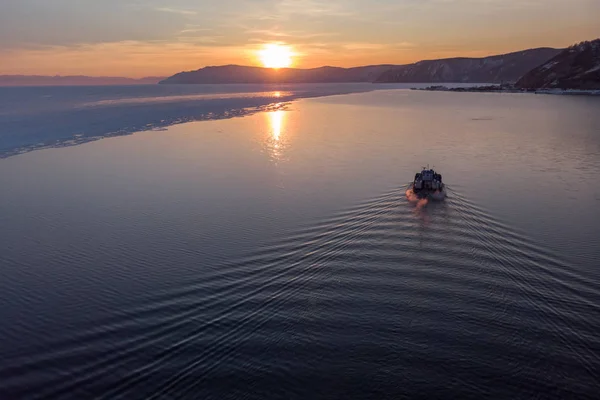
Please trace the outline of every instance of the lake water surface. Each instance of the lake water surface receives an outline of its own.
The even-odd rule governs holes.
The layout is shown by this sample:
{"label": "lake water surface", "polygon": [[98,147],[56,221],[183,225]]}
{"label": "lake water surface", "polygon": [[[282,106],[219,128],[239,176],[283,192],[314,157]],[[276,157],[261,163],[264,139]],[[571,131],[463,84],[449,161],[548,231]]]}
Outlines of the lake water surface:
{"label": "lake water surface", "polygon": [[[435,398],[598,398],[600,350],[600,97],[513,94],[452,93],[384,90],[278,103],[246,117],[191,123],[63,148],[48,148],[0,160],[0,398],[204,399]],[[445,202],[419,205],[406,201],[405,188],[422,165],[437,168],[450,190]]]}

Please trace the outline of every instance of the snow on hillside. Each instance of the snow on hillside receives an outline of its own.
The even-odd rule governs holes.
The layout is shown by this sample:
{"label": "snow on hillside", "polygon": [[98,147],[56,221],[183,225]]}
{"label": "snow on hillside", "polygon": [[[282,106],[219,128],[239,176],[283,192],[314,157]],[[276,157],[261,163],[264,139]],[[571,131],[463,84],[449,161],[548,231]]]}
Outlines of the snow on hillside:
{"label": "snow on hillside", "polygon": [[518,88],[531,90],[542,89],[559,89],[596,90],[600,89],[600,38],[593,41],[582,42],[570,47],[554,57],[550,61],[539,67],[532,70],[523,76],[516,84]]}

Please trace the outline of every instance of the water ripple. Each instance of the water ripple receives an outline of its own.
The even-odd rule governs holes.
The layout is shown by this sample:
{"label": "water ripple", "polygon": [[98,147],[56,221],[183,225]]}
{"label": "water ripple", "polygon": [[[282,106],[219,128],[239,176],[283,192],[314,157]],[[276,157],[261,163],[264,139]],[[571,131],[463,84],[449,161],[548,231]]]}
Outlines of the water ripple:
{"label": "water ripple", "polygon": [[[338,385],[337,395],[350,392],[359,397],[375,393],[439,395],[444,387],[463,399],[494,395],[593,398],[599,368],[597,322],[587,317],[599,313],[600,291],[552,252],[499,221],[454,190],[445,202],[417,208],[403,198],[404,188],[398,188],[340,212],[316,224],[304,227],[237,260],[213,265],[186,284],[148,295],[127,309],[112,310],[104,319],[95,320],[5,361],[0,368],[3,379],[0,390],[16,398],[99,398],[110,399],[306,397],[323,389],[323,398],[335,397],[327,388]],[[376,381],[359,388],[350,379],[366,372]],[[73,263],[79,256],[75,247],[72,252],[55,255],[58,262]],[[184,247],[182,251],[195,258],[195,251]],[[424,375],[431,377],[426,383],[416,378]],[[146,263],[169,261],[139,259]]]}

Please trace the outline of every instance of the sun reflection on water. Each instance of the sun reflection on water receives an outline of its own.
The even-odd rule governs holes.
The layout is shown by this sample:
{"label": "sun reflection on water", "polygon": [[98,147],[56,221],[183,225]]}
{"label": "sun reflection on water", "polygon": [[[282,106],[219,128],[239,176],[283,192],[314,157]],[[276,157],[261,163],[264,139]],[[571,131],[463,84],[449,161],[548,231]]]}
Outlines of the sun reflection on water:
{"label": "sun reflection on water", "polygon": [[284,115],[284,110],[277,110],[269,113],[271,132],[272,138],[277,142],[279,142],[282,131],[282,127]]}
{"label": "sun reflection on water", "polygon": [[285,127],[286,111],[282,109],[277,109],[265,113],[267,119],[268,133],[265,141],[265,145],[272,160],[277,161],[281,161],[283,158],[286,145],[286,129]]}

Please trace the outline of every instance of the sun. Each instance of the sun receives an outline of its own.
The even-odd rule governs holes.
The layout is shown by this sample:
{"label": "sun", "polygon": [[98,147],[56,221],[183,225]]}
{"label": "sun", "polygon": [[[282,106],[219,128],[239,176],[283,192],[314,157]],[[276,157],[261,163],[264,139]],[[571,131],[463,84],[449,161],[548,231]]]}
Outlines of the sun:
{"label": "sun", "polygon": [[293,53],[290,47],[286,45],[274,44],[266,44],[258,53],[259,58],[262,63],[264,67],[277,69],[278,68],[286,68],[292,66],[292,61]]}

